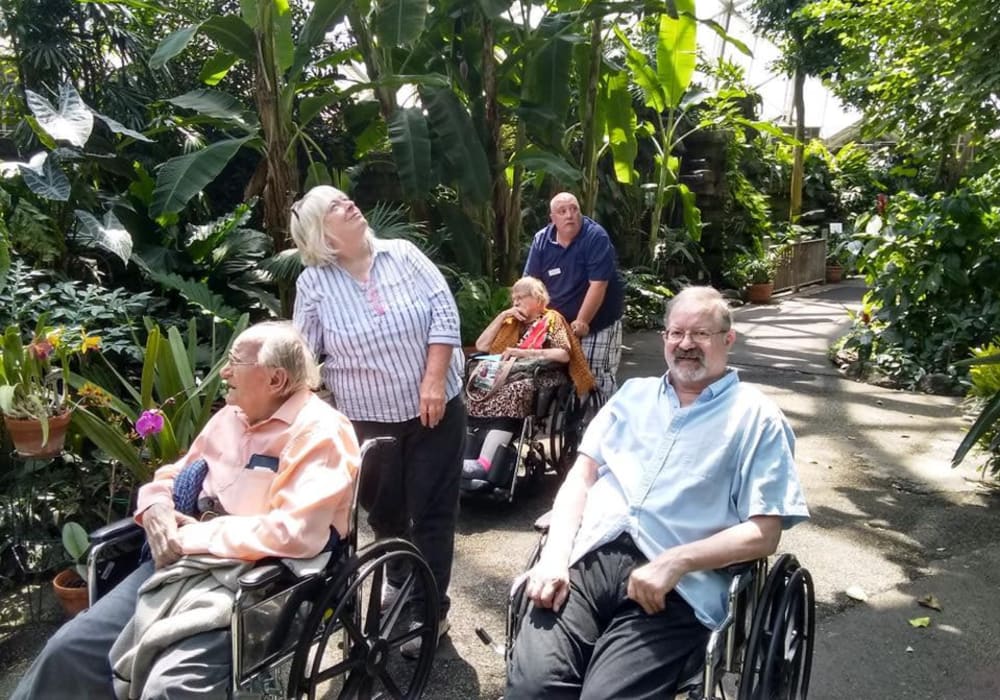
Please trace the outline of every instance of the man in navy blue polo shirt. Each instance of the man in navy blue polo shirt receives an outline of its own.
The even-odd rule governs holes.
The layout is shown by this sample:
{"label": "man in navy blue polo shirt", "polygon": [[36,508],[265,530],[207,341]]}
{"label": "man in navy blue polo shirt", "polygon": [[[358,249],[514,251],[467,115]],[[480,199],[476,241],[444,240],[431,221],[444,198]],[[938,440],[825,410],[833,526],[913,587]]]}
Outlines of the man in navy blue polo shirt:
{"label": "man in navy blue polo shirt", "polygon": [[525,264],[524,275],[535,277],[544,281],[550,296],[550,307],[558,311],[570,322],[573,332],[578,336],[605,402],[616,389],[616,375],[621,356],[622,333],[623,289],[617,266],[617,257],[609,236],[605,229],[589,217],[582,216],[577,198],[571,193],[561,192],[550,201],[550,224],[536,233]]}

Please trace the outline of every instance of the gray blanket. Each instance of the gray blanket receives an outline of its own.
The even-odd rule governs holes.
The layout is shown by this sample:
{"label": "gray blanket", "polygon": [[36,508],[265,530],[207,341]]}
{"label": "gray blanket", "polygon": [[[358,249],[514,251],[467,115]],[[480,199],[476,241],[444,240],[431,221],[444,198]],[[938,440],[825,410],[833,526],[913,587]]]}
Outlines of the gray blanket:
{"label": "gray blanket", "polygon": [[208,555],[190,555],[167,567],[157,571],[141,586],[135,613],[114,644],[109,655],[114,673],[115,695],[120,700],[129,700],[139,697],[152,666],[159,654],[171,645],[196,634],[229,626],[239,577],[252,567],[252,563],[234,559],[222,559]]}

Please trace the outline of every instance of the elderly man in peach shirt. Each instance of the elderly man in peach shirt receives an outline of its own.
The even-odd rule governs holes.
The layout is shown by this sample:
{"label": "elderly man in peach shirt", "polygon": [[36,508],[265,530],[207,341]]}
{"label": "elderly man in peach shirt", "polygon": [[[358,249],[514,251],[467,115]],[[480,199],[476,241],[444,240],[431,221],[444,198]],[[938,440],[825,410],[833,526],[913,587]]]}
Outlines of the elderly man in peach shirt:
{"label": "elderly man in peach shirt", "polygon": [[[228,384],[227,404],[210,420],[182,459],[158,469],[152,482],[139,489],[136,519],[145,529],[152,558],[88,610],[58,630],[15,690],[14,698],[113,698],[112,671],[107,654],[135,610],[139,586],[157,570],[170,565],[186,555],[211,555],[221,558],[254,561],[267,557],[310,558],[347,533],[351,498],[359,461],[359,447],[350,421],[310,391],[320,380],[315,359],[298,331],[288,322],[267,322],[250,327],[235,340],[222,375]],[[228,628],[206,631],[183,640],[160,655],[143,687],[141,697],[225,697],[231,670],[231,642]],[[193,517],[174,510],[174,482],[181,469],[202,459],[207,468]]]}

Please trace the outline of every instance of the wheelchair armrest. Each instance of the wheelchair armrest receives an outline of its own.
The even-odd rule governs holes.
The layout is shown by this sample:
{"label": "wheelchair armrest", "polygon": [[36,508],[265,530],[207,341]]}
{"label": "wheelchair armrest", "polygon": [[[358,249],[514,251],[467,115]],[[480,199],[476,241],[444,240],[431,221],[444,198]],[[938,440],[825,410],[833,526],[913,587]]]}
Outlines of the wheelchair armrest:
{"label": "wheelchair armrest", "polygon": [[262,563],[257,565],[250,571],[239,577],[238,582],[241,590],[250,591],[259,589],[282,580],[294,580],[295,576],[287,567],[278,560],[266,560]]}
{"label": "wheelchair armrest", "polygon": [[552,511],[551,509],[537,518],[532,526],[538,533],[545,534],[549,531],[552,515]]}
{"label": "wheelchair armrest", "polygon": [[109,542],[131,534],[142,529],[132,518],[125,518],[103,526],[89,533],[89,542],[93,545]]}
{"label": "wheelchair armrest", "polygon": [[749,572],[756,566],[756,561],[749,561],[745,562],[741,562],[729,565],[723,570],[729,575],[734,576],[741,575]]}

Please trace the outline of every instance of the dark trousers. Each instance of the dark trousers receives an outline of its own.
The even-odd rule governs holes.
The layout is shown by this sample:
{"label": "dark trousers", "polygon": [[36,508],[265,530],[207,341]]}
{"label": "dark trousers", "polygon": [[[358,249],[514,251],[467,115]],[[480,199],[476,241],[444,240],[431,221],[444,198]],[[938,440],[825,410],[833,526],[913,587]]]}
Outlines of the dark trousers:
{"label": "dark trousers", "polygon": [[377,537],[403,537],[411,540],[426,560],[435,578],[443,618],[451,605],[447,593],[451,576],[466,423],[466,409],[459,396],[447,403],[443,419],[432,429],[422,426],[418,418],[399,423],[353,421],[359,441],[378,436],[396,437],[395,445],[380,448],[379,459],[366,466],[361,475],[359,501],[369,514],[368,521]]}
{"label": "dark trousers", "polygon": [[504,697],[508,700],[581,698],[591,700],[614,698],[633,700],[672,698],[689,655],[705,648],[710,631],[698,621],[691,607],[674,591],[669,592],[665,611],[654,615],[646,614],[638,604],[626,597],[628,577],[633,569],[648,562],[626,534],[589,553],[570,569],[570,592],[561,612],[531,607],[517,636]]}

